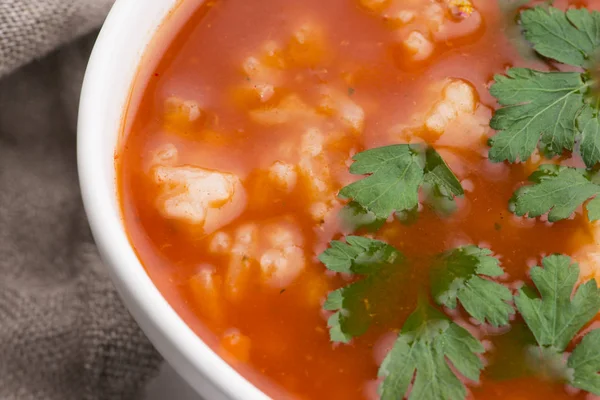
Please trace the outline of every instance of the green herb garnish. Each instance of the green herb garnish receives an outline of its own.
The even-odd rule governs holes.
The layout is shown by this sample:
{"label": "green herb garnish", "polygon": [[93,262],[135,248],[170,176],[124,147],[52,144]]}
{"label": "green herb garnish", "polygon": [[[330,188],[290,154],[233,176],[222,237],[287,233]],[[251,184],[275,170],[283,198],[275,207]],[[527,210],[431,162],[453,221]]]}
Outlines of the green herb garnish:
{"label": "green herb garnish", "polygon": [[379,219],[385,219],[395,212],[406,212],[416,209],[419,203],[419,188],[426,186],[434,198],[445,198],[453,201],[456,196],[462,196],[464,193],[459,181],[441,157],[433,148],[420,145],[401,144],[382,147],[369,150],[356,154],[353,158],[354,162],[350,168],[350,173],[368,176],[343,188],[338,195],[344,199],[351,199],[366,211],[371,212]]}
{"label": "green herb garnish", "polygon": [[331,247],[320,255],[319,259],[329,270],[343,273],[360,275],[365,278],[330,293],[324,305],[325,310],[336,311],[328,320],[331,341],[348,343],[353,337],[364,334],[368,328],[373,318],[371,304],[378,303],[371,298],[381,295],[382,285],[389,279],[391,275],[401,270],[404,262],[404,256],[393,247],[381,241],[355,236],[346,236],[346,243],[338,241],[331,241]]}
{"label": "green herb garnish", "polygon": [[[580,141],[580,152],[587,166],[591,167],[600,160],[599,140],[595,134],[600,128],[598,117],[599,105],[590,92],[595,83],[589,72],[542,72],[524,68],[510,68],[505,76],[497,75],[490,91],[503,107],[496,112],[490,123],[491,127],[499,131],[491,140],[490,158],[493,162],[527,160],[538,146],[546,156],[560,155],[564,150],[574,151],[576,138]],[[540,55],[572,66],[589,68],[600,42],[600,13],[583,10],[571,10],[564,12],[552,7],[538,7],[521,12],[521,22],[526,37]]]}
{"label": "green herb garnish", "polygon": [[517,215],[521,216],[525,215],[532,218],[548,213],[548,221],[553,222],[570,217],[580,205],[592,198],[586,205],[589,220],[594,221],[600,219],[600,198],[596,197],[600,192],[600,183],[596,174],[582,169],[552,165],[542,165],[528,178],[532,185],[525,186],[517,190],[510,201],[510,208]]}
{"label": "green herb garnish", "polygon": [[546,155],[560,155],[564,149],[572,151],[577,131],[576,120],[582,108],[584,96],[589,84],[584,81],[580,73],[546,73],[524,68],[510,68],[506,76],[498,75],[490,91],[504,108],[497,110],[489,125],[500,132],[491,139],[490,160],[497,162],[507,160],[511,162],[528,159],[538,145]]}
{"label": "green herb garnish", "polygon": [[454,309],[459,301],[472,318],[481,323],[489,322],[492,326],[501,326],[507,324],[510,316],[514,313],[513,307],[506,302],[512,299],[511,291],[501,284],[482,277],[497,277],[504,274],[497,258],[493,257],[490,250],[471,245],[451,250],[440,255],[432,267],[431,292],[437,303]]}
{"label": "green herb garnish", "polygon": [[[543,267],[534,267],[531,271],[531,277],[539,294],[534,289],[527,286],[521,288],[515,298],[515,304],[535,338],[544,360],[553,360],[553,364],[560,364],[560,353],[564,352],[577,333],[600,311],[600,291],[595,280],[587,281],[574,290],[579,277],[579,268],[568,256],[554,255],[542,259]],[[566,364],[562,366],[563,373],[559,375],[574,387],[583,389],[595,394],[600,394],[600,359],[597,354],[600,343],[600,330],[594,330],[586,335],[570,356]],[[561,364],[553,368],[560,369]]]}
{"label": "green herb garnish", "polygon": [[[491,92],[503,107],[496,112],[490,125],[499,131],[491,140],[490,159],[494,162],[527,160],[538,147],[546,155],[555,156],[567,151],[579,151],[588,169],[543,164],[529,178],[531,184],[517,190],[510,202],[511,211],[520,216],[536,217],[546,214],[551,222],[570,217],[583,204],[591,221],[600,219],[600,177],[592,168],[600,159],[600,102],[592,93],[596,83],[590,71],[595,51],[600,44],[600,13],[583,10],[560,11],[551,7],[537,7],[521,13],[521,26],[539,56],[576,67],[577,72],[544,72],[523,68],[510,68],[505,76],[496,76]],[[432,259],[429,277],[431,297],[436,304],[453,310],[460,304],[473,323],[506,326],[513,320],[511,333],[496,341],[498,349],[493,355],[488,373],[490,378],[503,379],[525,375],[537,375],[600,395],[600,329],[586,334],[570,355],[565,353],[580,332],[600,311],[600,291],[594,279],[579,285],[579,268],[568,256],[554,255],[542,259],[542,266],[531,268],[532,287],[525,285],[514,296],[510,288],[493,279],[505,275],[499,261],[488,249],[467,245],[443,252]],[[452,211],[456,206],[456,198],[464,194],[460,182],[436,150],[421,144],[400,144],[363,151],[354,156],[350,172],[365,177],[343,188],[338,196],[349,201],[340,216],[350,230],[365,228],[376,232],[391,215],[403,222],[414,222],[418,214],[420,198],[438,211]],[[381,399],[464,400],[467,392],[461,376],[477,382],[484,367],[479,355],[484,353],[483,344],[468,331],[454,322],[426,296],[421,296],[415,308],[405,321],[395,342],[379,369]],[[394,295],[406,296],[398,282],[419,286],[410,272],[410,264],[399,250],[382,241],[356,236],[347,236],[344,241],[334,241],[318,258],[330,270],[348,275],[353,280],[348,285],[330,293],[324,305],[325,309],[333,312],[328,322],[331,341],[346,343],[366,332],[384,308],[389,311],[396,302]],[[524,320],[512,318],[515,313],[511,300]],[[512,5],[522,5],[522,0],[515,0]]]}
{"label": "green herb garnish", "polygon": [[522,12],[521,19],[527,40],[531,42],[535,50],[544,57],[555,60],[561,63],[575,66],[588,67],[596,50],[600,45],[600,13],[583,9],[570,9],[565,12],[553,7],[536,7]]}
{"label": "green herb garnish", "polygon": [[569,358],[566,366],[573,371],[570,381],[570,385],[600,396],[600,358],[598,355],[600,347],[600,329],[596,329],[588,333],[577,346]]}
{"label": "green herb garnish", "polygon": [[539,292],[539,296],[533,289],[527,286],[521,288],[515,298],[515,303],[518,310],[531,330],[540,346],[550,347],[562,352],[578,331],[600,311],[600,292],[594,280],[589,281],[579,287],[572,297],[575,285],[579,277],[579,268],[577,264],[571,264],[571,260],[568,256],[553,255],[542,259],[543,267],[533,267],[530,273],[535,286]]}
{"label": "green herb garnish", "polygon": [[[463,400],[466,396],[466,389],[454,370],[471,380],[478,382],[483,364],[477,355],[484,352],[484,346],[466,330],[452,321],[442,313],[428,304],[426,300],[421,299],[417,309],[407,319],[392,349],[386,357],[379,370],[379,375],[384,378],[380,390],[382,400],[396,400],[404,398],[411,383],[412,383],[409,400],[423,399]],[[455,369],[450,368],[449,362]]]}
{"label": "green herb garnish", "polygon": [[[381,241],[355,236],[346,236],[346,243],[332,240],[331,247],[319,256],[320,261],[331,271],[363,276],[364,278],[330,293],[323,308],[335,312],[328,321],[331,341],[348,343],[352,338],[365,333],[376,314],[376,307],[380,303],[388,304],[390,278],[393,274],[406,271],[406,262],[404,256],[395,248]],[[506,325],[510,316],[514,313],[512,306],[506,302],[512,300],[512,293],[501,284],[482,277],[496,277],[505,274],[497,259],[491,255],[491,251],[472,245],[457,248],[441,254],[435,259],[431,272],[431,289],[432,295],[438,304],[455,309],[459,300],[470,316],[482,324],[488,322],[495,326]]]}

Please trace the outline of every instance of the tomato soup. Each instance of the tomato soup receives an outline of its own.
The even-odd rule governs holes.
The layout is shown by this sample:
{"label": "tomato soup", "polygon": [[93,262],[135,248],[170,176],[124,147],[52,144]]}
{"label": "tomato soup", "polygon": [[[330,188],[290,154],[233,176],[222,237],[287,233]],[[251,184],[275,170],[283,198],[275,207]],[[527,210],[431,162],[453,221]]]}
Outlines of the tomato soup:
{"label": "tomato soup", "polygon": [[[325,399],[377,399],[382,377],[377,377],[380,366],[423,293],[429,291],[431,262],[438,254],[469,243],[492,251],[505,273],[496,280],[513,292],[524,283],[531,284],[530,267],[541,264],[542,257],[557,253],[573,257],[581,266],[580,281],[596,277],[593,257],[597,234],[583,206],[568,218],[550,223],[547,217],[529,218],[512,213],[508,204],[514,193],[543,162],[582,168],[582,160],[569,152],[547,160],[537,150],[526,162],[490,162],[488,140],[496,134],[489,121],[500,106],[489,90],[495,76],[514,66],[558,72],[557,64],[534,56],[517,23],[518,6],[531,7],[543,2],[479,0],[254,0],[184,0],[144,59],[127,114],[128,121],[116,159],[123,218],[131,242],[152,280],[185,322],[224,359],[272,398]],[[448,205],[432,207],[419,194],[419,205],[401,218],[397,214],[381,221],[377,229],[361,226],[347,216],[349,199],[339,195],[340,190],[363,177],[349,170],[355,156],[366,150],[401,144],[430,145],[443,159],[465,192]],[[533,340],[519,313],[512,313],[508,326],[474,323],[463,307],[435,306],[484,346],[479,354],[483,367],[478,381],[457,373],[469,399],[590,399],[588,392],[524,367],[526,343]],[[385,242],[403,254],[406,271],[381,288],[380,303],[367,330],[344,344],[332,341],[328,320],[333,312],[323,306],[330,293],[361,279],[361,275],[334,272],[318,258],[336,239],[343,242],[351,234]],[[562,11],[569,6],[599,8],[600,1],[561,1],[553,5]]]}

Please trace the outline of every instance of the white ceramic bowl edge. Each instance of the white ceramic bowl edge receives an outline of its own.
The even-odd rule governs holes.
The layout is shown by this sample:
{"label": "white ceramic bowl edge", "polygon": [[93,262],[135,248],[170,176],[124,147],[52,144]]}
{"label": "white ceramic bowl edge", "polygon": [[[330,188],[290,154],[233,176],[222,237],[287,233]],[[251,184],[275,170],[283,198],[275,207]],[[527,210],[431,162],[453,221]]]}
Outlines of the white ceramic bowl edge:
{"label": "white ceramic bowl edge", "polygon": [[125,233],[117,196],[114,157],[119,142],[126,108],[128,104],[133,81],[137,74],[139,64],[148,44],[164,20],[180,0],[117,0],[100,33],[88,64],[81,96],[78,125],[78,160],[79,176],[84,204],[95,241],[112,279],[125,304],[148,337],[164,357],[191,386],[206,398],[212,400],[240,399],[261,400],[269,398],[235,371],[203,342],[184,322],[162,296],[148,276],[135,253]]}

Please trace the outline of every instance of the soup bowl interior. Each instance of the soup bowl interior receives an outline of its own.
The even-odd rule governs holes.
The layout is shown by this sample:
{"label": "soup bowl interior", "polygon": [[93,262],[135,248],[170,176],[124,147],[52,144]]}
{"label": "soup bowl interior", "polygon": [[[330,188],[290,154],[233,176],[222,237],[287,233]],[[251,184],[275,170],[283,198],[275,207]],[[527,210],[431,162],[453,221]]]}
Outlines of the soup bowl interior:
{"label": "soup bowl interior", "polygon": [[129,241],[123,224],[117,193],[117,183],[115,173],[115,155],[119,145],[128,106],[134,100],[131,95],[133,83],[139,73],[139,66],[153,36],[164,21],[185,14],[181,8],[196,6],[203,0],[182,1],[178,0],[117,0],[100,33],[90,59],[81,95],[78,126],[78,163],[80,182],[84,204],[97,246],[115,285],[128,309],[151,341],[170,364],[201,394],[210,399],[266,399],[267,397],[235,371],[203,342],[183,321],[162,296],[148,276]]}

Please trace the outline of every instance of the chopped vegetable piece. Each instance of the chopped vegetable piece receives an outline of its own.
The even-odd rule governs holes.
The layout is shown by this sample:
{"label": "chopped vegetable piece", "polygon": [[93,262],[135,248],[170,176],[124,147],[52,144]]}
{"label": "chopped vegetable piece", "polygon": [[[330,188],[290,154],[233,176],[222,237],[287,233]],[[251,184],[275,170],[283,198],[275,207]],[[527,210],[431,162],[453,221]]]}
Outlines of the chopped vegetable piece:
{"label": "chopped vegetable piece", "polygon": [[508,324],[509,318],[514,312],[512,306],[506,302],[512,299],[511,291],[502,284],[483,278],[479,275],[491,277],[496,277],[504,274],[504,270],[500,267],[498,259],[492,256],[490,250],[470,245],[448,251],[440,255],[432,268],[431,290],[433,296],[438,304],[454,309],[459,301],[472,318],[481,323],[488,322],[494,326],[502,326]]}
{"label": "chopped vegetable piece", "polygon": [[[528,179],[534,184],[525,186],[517,190],[510,201],[510,208],[518,216],[528,215],[531,219],[548,213],[548,220],[553,222],[570,217],[574,213],[576,208],[592,197],[600,194],[600,186],[597,182],[596,175],[583,169],[551,165],[541,165]],[[600,216],[598,200],[594,199],[587,204],[588,218],[592,221],[597,220]]]}
{"label": "chopped vegetable piece", "polygon": [[366,332],[374,315],[371,306],[369,299],[381,292],[381,283],[387,281],[392,274],[400,269],[405,260],[403,255],[393,247],[381,241],[355,236],[346,236],[346,243],[338,241],[331,241],[331,247],[322,253],[318,258],[329,270],[343,273],[363,275],[363,279],[330,293],[324,305],[325,310],[335,311],[328,321],[331,341],[348,343],[353,337],[361,335]]}
{"label": "chopped vegetable piece", "polygon": [[473,381],[478,381],[483,364],[477,355],[484,352],[484,346],[466,330],[450,320],[442,313],[434,308],[422,299],[416,310],[407,319],[397,340],[380,367],[379,375],[384,378],[380,390],[382,400],[395,400],[404,398],[411,383],[409,400],[420,399],[443,400],[464,400],[466,396],[465,386],[456,375],[456,371]]}
{"label": "chopped vegetable piece", "polygon": [[366,210],[371,212],[378,218],[386,219],[394,212],[401,212],[411,210],[418,206],[418,189],[425,184],[430,187],[435,196],[450,199],[464,194],[461,184],[444,161],[433,148],[426,148],[421,145],[402,144],[382,147],[369,150],[359,153],[353,157],[354,162],[350,168],[350,172],[354,174],[368,174],[368,176],[343,188],[339,194],[342,199],[351,199],[360,205]]}
{"label": "chopped vegetable piece", "polygon": [[600,292],[594,279],[579,286],[572,297],[575,285],[579,277],[579,268],[577,264],[571,264],[571,260],[568,256],[553,255],[546,257],[542,260],[543,268],[538,266],[533,267],[530,273],[539,295],[531,288],[526,286],[520,289],[515,298],[515,305],[534,335],[538,344],[545,347],[550,347],[560,352],[564,351],[566,347],[578,331],[600,311]]}

